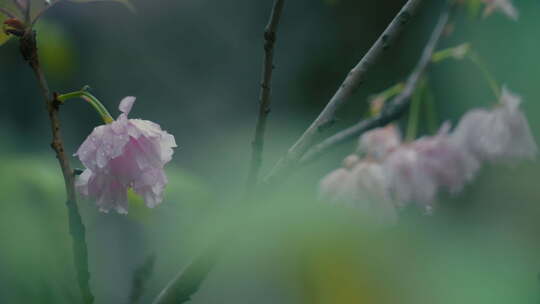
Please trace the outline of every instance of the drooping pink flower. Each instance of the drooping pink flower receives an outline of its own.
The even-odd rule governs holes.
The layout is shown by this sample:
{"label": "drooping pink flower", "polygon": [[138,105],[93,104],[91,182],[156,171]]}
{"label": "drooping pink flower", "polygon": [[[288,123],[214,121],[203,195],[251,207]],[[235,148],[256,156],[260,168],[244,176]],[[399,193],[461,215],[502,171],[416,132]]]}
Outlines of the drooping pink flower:
{"label": "drooping pink flower", "polygon": [[383,164],[383,171],[388,182],[389,189],[394,199],[403,205],[413,202],[429,207],[433,205],[437,190],[437,182],[423,161],[421,153],[412,145],[404,145],[393,151],[386,159]]}
{"label": "drooping pink flower", "polygon": [[345,201],[350,201],[353,192],[351,180],[351,174],[349,170],[344,168],[339,168],[327,174],[320,182],[319,185],[319,197],[323,200],[328,201],[332,203],[339,203]]}
{"label": "drooping pink flower", "polygon": [[465,184],[471,181],[476,175],[481,165],[479,160],[471,153],[457,143],[449,132],[450,128],[450,124],[446,123],[441,127],[437,135],[428,137],[423,137],[417,140],[412,144],[421,156],[424,164],[430,175],[435,179],[437,186],[445,189],[453,193],[461,191]]}
{"label": "drooping pink flower", "polygon": [[351,169],[355,167],[360,161],[360,160],[359,156],[355,154],[351,154],[344,159],[342,164],[344,168],[349,169]]}
{"label": "drooping pink flower", "polygon": [[173,148],[177,146],[174,137],[162,129],[155,123],[145,120],[127,118],[135,100],[135,97],[127,97],[121,101],[119,108],[122,114],[112,123],[96,127],[75,153],[86,168],[82,175],[76,179],[76,188],[80,194],[95,200],[101,211],[107,212],[112,209],[120,213],[127,213],[128,209],[127,192],[130,188],[143,197],[148,207],[154,207],[162,201],[164,188],[167,183],[167,179],[163,168],[172,158]]}
{"label": "drooping pink flower", "polygon": [[445,123],[438,134],[421,138],[402,146],[389,155],[384,164],[391,191],[397,200],[405,204],[411,202],[419,203],[429,207],[433,205],[439,190],[444,189],[453,193],[459,192],[465,184],[471,181],[480,167],[480,162],[466,149],[460,146],[449,133],[450,125]]}
{"label": "drooping pink flower", "polygon": [[389,192],[387,180],[380,163],[367,159],[358,163],[351,171],[352,182],[356,191],[355,194],[354,207],[358,208],[362,212],[376,224],[385,226],[393,224],[397,221],[397,215],[396,205]]}
{"label": "drooping pink flower", "polygon": [[379,226],[387,226],[393,224],[397,221],[397,214],[396,207],[391,200],[391,198],[387,191],[387,187],[380,163],[365,159],[354,163],[345,161],[344,163],[354,165],[351,167],[338,169],[333,171],[321,180],[319,188],[321,199],[328,201],[334,204],[348,207],[356,209],[370,222]]}
{"label": "drooping pink flower", "polygon": [[385,157],[393,150],[398,147],[401,143],[401,135],[398,128],[392,124],[382,128],[378,128],[365,133],[360,137],[358,149],[359,151],[364,153],[368,156],[378,160],[382,160]]}
{"label": "drooping pink flower", "polygon": [[537,146],[532,134],[526,118],[519,107],[521,101],[520,97],[510,92],[507,88],[503,88],[500,102],[495,108],[490,110],[484,109],[475,109],[470,111],[463,116],[453,134],[457,142],[463,147],[469,149],[479,160],[496,161],[508,161],[520,159],[530,159],[534,158],[537,152]]}

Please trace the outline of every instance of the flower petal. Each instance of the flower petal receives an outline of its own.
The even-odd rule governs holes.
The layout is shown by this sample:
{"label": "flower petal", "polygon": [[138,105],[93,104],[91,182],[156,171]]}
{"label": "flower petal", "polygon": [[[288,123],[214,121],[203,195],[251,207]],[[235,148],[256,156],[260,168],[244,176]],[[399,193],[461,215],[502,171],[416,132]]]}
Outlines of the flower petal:
{"label": "flower petal", "polygon": [[122,112],[126,115],[128,115],[131,110],[134,103],[137,97],[129,96],[127,97],[126,97],[120,102],[119,109]]}

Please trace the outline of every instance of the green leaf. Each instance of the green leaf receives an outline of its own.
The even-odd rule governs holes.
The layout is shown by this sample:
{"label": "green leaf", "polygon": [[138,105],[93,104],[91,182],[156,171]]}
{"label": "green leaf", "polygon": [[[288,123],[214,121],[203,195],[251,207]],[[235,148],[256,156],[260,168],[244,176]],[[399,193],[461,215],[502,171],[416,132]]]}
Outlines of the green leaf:
{"label": "green leaf", "polygon": [[7,19],[4,15],[0,14],[0,24],[2,24],[2,26],[0,28],[0,46],[2,45],[10,39],[10,36],[6,35],[3,30],[3,22]]}
{"label": "green leaf", "polygon": [[[7,42],[10,38],[10,36],[5,34],[4,30],[4,21],[10,17],[7,14],[1,10],[0,11],[0,46]],[[5,0],[0,0],[0,7],[4,10],[6,10],[15,15],[19,18],[19,12],[16,8],[11,1]]]}

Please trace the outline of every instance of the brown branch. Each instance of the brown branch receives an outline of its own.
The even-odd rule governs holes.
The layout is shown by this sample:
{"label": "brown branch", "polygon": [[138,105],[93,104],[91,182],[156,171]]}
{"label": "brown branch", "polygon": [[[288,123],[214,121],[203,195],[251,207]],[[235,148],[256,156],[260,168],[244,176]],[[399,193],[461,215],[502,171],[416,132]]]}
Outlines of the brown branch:
{"label": "brown branch", "polygon": [[269,21],[264,32],[264,48],[265,52],[262,73],[262,78],[259,101],[259,112],[254,137],[252,144],[252,153],[250,166],[247,183],[248,192],[254,191],[254,187],[257,183],[262,162],[262,155],[264,147],[264,139],[267,117],[270,112],[271,98],[271,90],[272,74],[274,67],[273,63],[274,53],[274,47],[276,40],[276,35],[283,9],[285,0],[275,0]]}
{"label": "brown branch", "polygon": [[309,148],[313,145],[317,135],[324,129],[334,122],[336,113],[356,91],[361,84],[365,81],[365,78],[370,69],[395,40],[406,26],[411,18],[418,9],[421,0],[408,0],[396,16],[366,54],[354,68],[349,73],[346,78],[337,91],[320,114],[296,142],[288,151],[286,155],[278,162],[267,177],[266,183],[282,175],[285,171],[289,171],[296,166],[299,160]]}
{"label": "brown branch", "polygon": [[399,118],[407,110],[412,96],[423,74],[425,73],[431,62],[432,56],[448,22],[450,13],[447,8],[441,15],[437,24],[431,36],[424,49],[421,57],[415,68],[408,78],[405,87],[401,93],[388,103],[383,110],[380,115],[361,121],[354,125],[328,138],[310,149],[300,160],[300,164],[308,163],[339,144],[358,137],[363,133],[372,129],[383,126]]}
{"label": "brown branch", "polygon": [[67,197],[66,205],[68,210],[69,228],[73,243],[74,258],[74,262],[77,272],[78,281],[84,303],[93,303],[94,298],[90,290],[89,283],[90,275],[88,269],[88,258],[87,247],[85,239],[85,228],[77,206],[76,195],[74,184],[74,175],[66,156],[60,131],[61,127],[59,116],[59,103],[54,96],[52,96],[46,79],[39,62],[38,52],[36,42],[36,35],[34,31],[29,28],[20,39],[20,50],[23,57],[31,67],[36,77],[44,99],[49,117],[52,131],[52,140],[51,147],[55,152],[61,168],[64,180]]}

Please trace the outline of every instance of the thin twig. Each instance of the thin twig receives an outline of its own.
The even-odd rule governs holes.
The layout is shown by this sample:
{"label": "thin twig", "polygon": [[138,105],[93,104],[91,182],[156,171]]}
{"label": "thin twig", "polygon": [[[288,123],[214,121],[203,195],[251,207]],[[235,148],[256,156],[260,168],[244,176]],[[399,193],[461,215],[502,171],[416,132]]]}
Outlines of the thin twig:
{"label": "thin twig", "polygon": [[365,119],[350,127],[328,138],[312,148],[301,158],[300,163],[303,164],[308,163],[339,144],[355,138],[359,136],[363,133],[372,129],[383,126],[399,118],[407,109],[411,98],[422,76],[425,72],[431,62],[431,58],[448,22],[450,12],[447,8],[441,15],[437,24],[431,36],[424,49],[421,57],[414,70],[410,75],[402,92],[392,100],[388,104],[379,115],[372,118]]}
{"label": "thin twig", "polygon": [[262,162],[262,155],[264,147],[264,139],[267,117],[270,112],[271,100],[271,89],[272,75],[274,67],[273,61],[274,55],[274,47],[276,40],[276,35],[283,9],[285,0],[275,0],[269,21],[264,32],[264,48],[265,52],[264,57],[262,73],[262,77],[259,101],[259,112],[254,137],[252,144],[252,153],[250,166],[247,183],[248,192],[252,192],[257,183]]}
{"label": "thin twig", "polygon": [[406,26],[418,8],[422,0],[408,0],[396,16],[362,59],[349,73],[346,78],[337,91],[320,114],[290,149],[284,157],[280,159],[267,177],[265,182],[269,182],[279,176],[285,171],[291,170],[308,149],[313,145],[318,134],[325,129],[335,121],[336,112],[342,107],[364,81],[368,71],[391,45],[396,38]]}
{"label": "thin twig", "polygon": [[51,146],[55,152],[61,168],[65,184],[67,198],[66,205],[68,210],[69,228],[73,243],[74,262],[77,272],[78,281],[84,303],[93,303],[94,298],[90,290],[89,283],[90,275],[88,269],[88,258],[87,247],[85,239],[85,228],[77,206],[76,195],[74,183],[74,174],[67,159],[60,130],[61,126],[59,116],[59,107],[60,103],[52,96],[46,79],[40,65],[36,41],[36,35],[34,31],[29,28],[20,39],[20,50],[23,57],[28,63],[32,69],[36,77],[45,101],[51,125],[53,139],[52,140]]}

